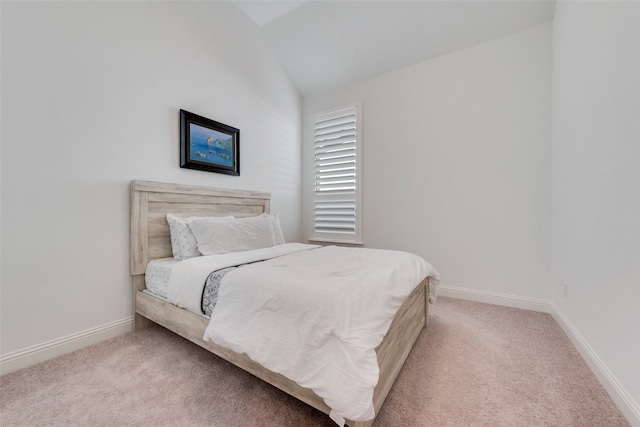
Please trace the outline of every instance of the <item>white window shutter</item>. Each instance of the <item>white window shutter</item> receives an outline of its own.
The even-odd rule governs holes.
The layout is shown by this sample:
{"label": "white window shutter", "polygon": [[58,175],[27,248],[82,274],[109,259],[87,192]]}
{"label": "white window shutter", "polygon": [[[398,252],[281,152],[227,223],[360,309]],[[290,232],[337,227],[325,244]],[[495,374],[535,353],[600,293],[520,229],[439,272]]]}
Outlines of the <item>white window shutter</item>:
{"label": "white window shutter", "polygon": [[314,122],[314,213],[312,239],[337,242],[360,243],[362,239],[361,226],[361,184],[360,180],[361,162],[361,104],[316,115]]}

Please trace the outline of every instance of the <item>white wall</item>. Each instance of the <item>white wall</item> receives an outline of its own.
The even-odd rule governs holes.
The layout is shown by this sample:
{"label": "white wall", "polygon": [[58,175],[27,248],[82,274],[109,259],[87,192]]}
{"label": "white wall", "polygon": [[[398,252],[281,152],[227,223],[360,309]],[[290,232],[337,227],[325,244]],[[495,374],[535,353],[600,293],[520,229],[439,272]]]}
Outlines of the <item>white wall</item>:
{"label": "white wall", "polygon": [[[553,48],[552,227],[552,302],[583,338],[586,344],[608,369],[619,394],[628,399],[624,408],[635,407],[635,421],[640,424],[640,275],[640,2],[558,2],[553,27]],[[567,297],[562,290],[563,282],[568,284]]]}
{"label": "white wall", "polygon": [[311,134],[313,113],[359,101],[363,102],[363,206],[365,246],[406,250],[420,254],[440,271],[443,285],[548,301],[550,258],[550,187],[551,25],[547,24],[370,79],[331,93],[303,99],[303,236],[308,238],[310,229],[313,158]]}
{"label": "white wall", "polygon": [[[132,316],[131,280],[128,269],[129,207],[129,180],[139,179],[272,192],[272,211],[280,211],[286,239],[300,239],[301,158],[300,139],[301,98],[267,46],[256,25],[229,2],[2,2],[2,65],[1,111],[2,131],[1,353],[5,355]],[[235,177],[179,168],[178,110],[182,108],[241,129],[241,177]]]}

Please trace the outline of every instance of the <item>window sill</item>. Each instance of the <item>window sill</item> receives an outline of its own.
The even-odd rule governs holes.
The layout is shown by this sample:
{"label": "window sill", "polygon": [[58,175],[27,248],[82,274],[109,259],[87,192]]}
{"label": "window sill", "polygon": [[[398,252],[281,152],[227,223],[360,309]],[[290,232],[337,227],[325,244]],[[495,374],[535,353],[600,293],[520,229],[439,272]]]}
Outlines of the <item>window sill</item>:
{"label": "window sill", "polygon": [[333,239],[310,238],[309,237],[308,242],[311,244],[315,244],[313,243],[324,245],[330,244],[334,244],[342,246],[348,246],[359,247],[364,245],[364,242],[345,241],[341,241]]}

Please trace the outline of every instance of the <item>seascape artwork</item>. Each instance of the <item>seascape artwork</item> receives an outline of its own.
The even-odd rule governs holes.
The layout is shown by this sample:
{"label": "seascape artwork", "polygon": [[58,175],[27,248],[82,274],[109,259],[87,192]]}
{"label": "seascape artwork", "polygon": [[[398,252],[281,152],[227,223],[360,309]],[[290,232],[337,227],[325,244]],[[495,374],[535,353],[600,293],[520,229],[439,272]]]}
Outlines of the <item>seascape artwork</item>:
{"label": "seascape artwork", "polygon": [[190,160],[210,163],[214,165],[229,167],[233,167],[234,156],[233,153],[233,136],[192,123],[189,124],[190,140]]}
{"label": "seascape artwork", "polygon": [[181,109],[180,114],[180,167],[184,168],[236,176],[240,176],[240,130],[236,128]]}

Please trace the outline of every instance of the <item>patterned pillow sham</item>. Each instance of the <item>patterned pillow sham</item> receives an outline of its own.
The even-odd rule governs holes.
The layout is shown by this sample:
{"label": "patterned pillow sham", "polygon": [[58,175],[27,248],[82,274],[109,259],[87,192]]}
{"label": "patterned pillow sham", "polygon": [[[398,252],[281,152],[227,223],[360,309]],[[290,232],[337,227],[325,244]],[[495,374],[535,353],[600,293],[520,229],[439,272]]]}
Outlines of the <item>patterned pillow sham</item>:
{"label": "patterned pillow sham", "polygon": [[269,217],[272,223],[273,234],[275,242],[275,245],[280,245],[285,243],[285,241],[283,233],[279,219],[279,212],[274,215],[265,213],[261,214]]}

